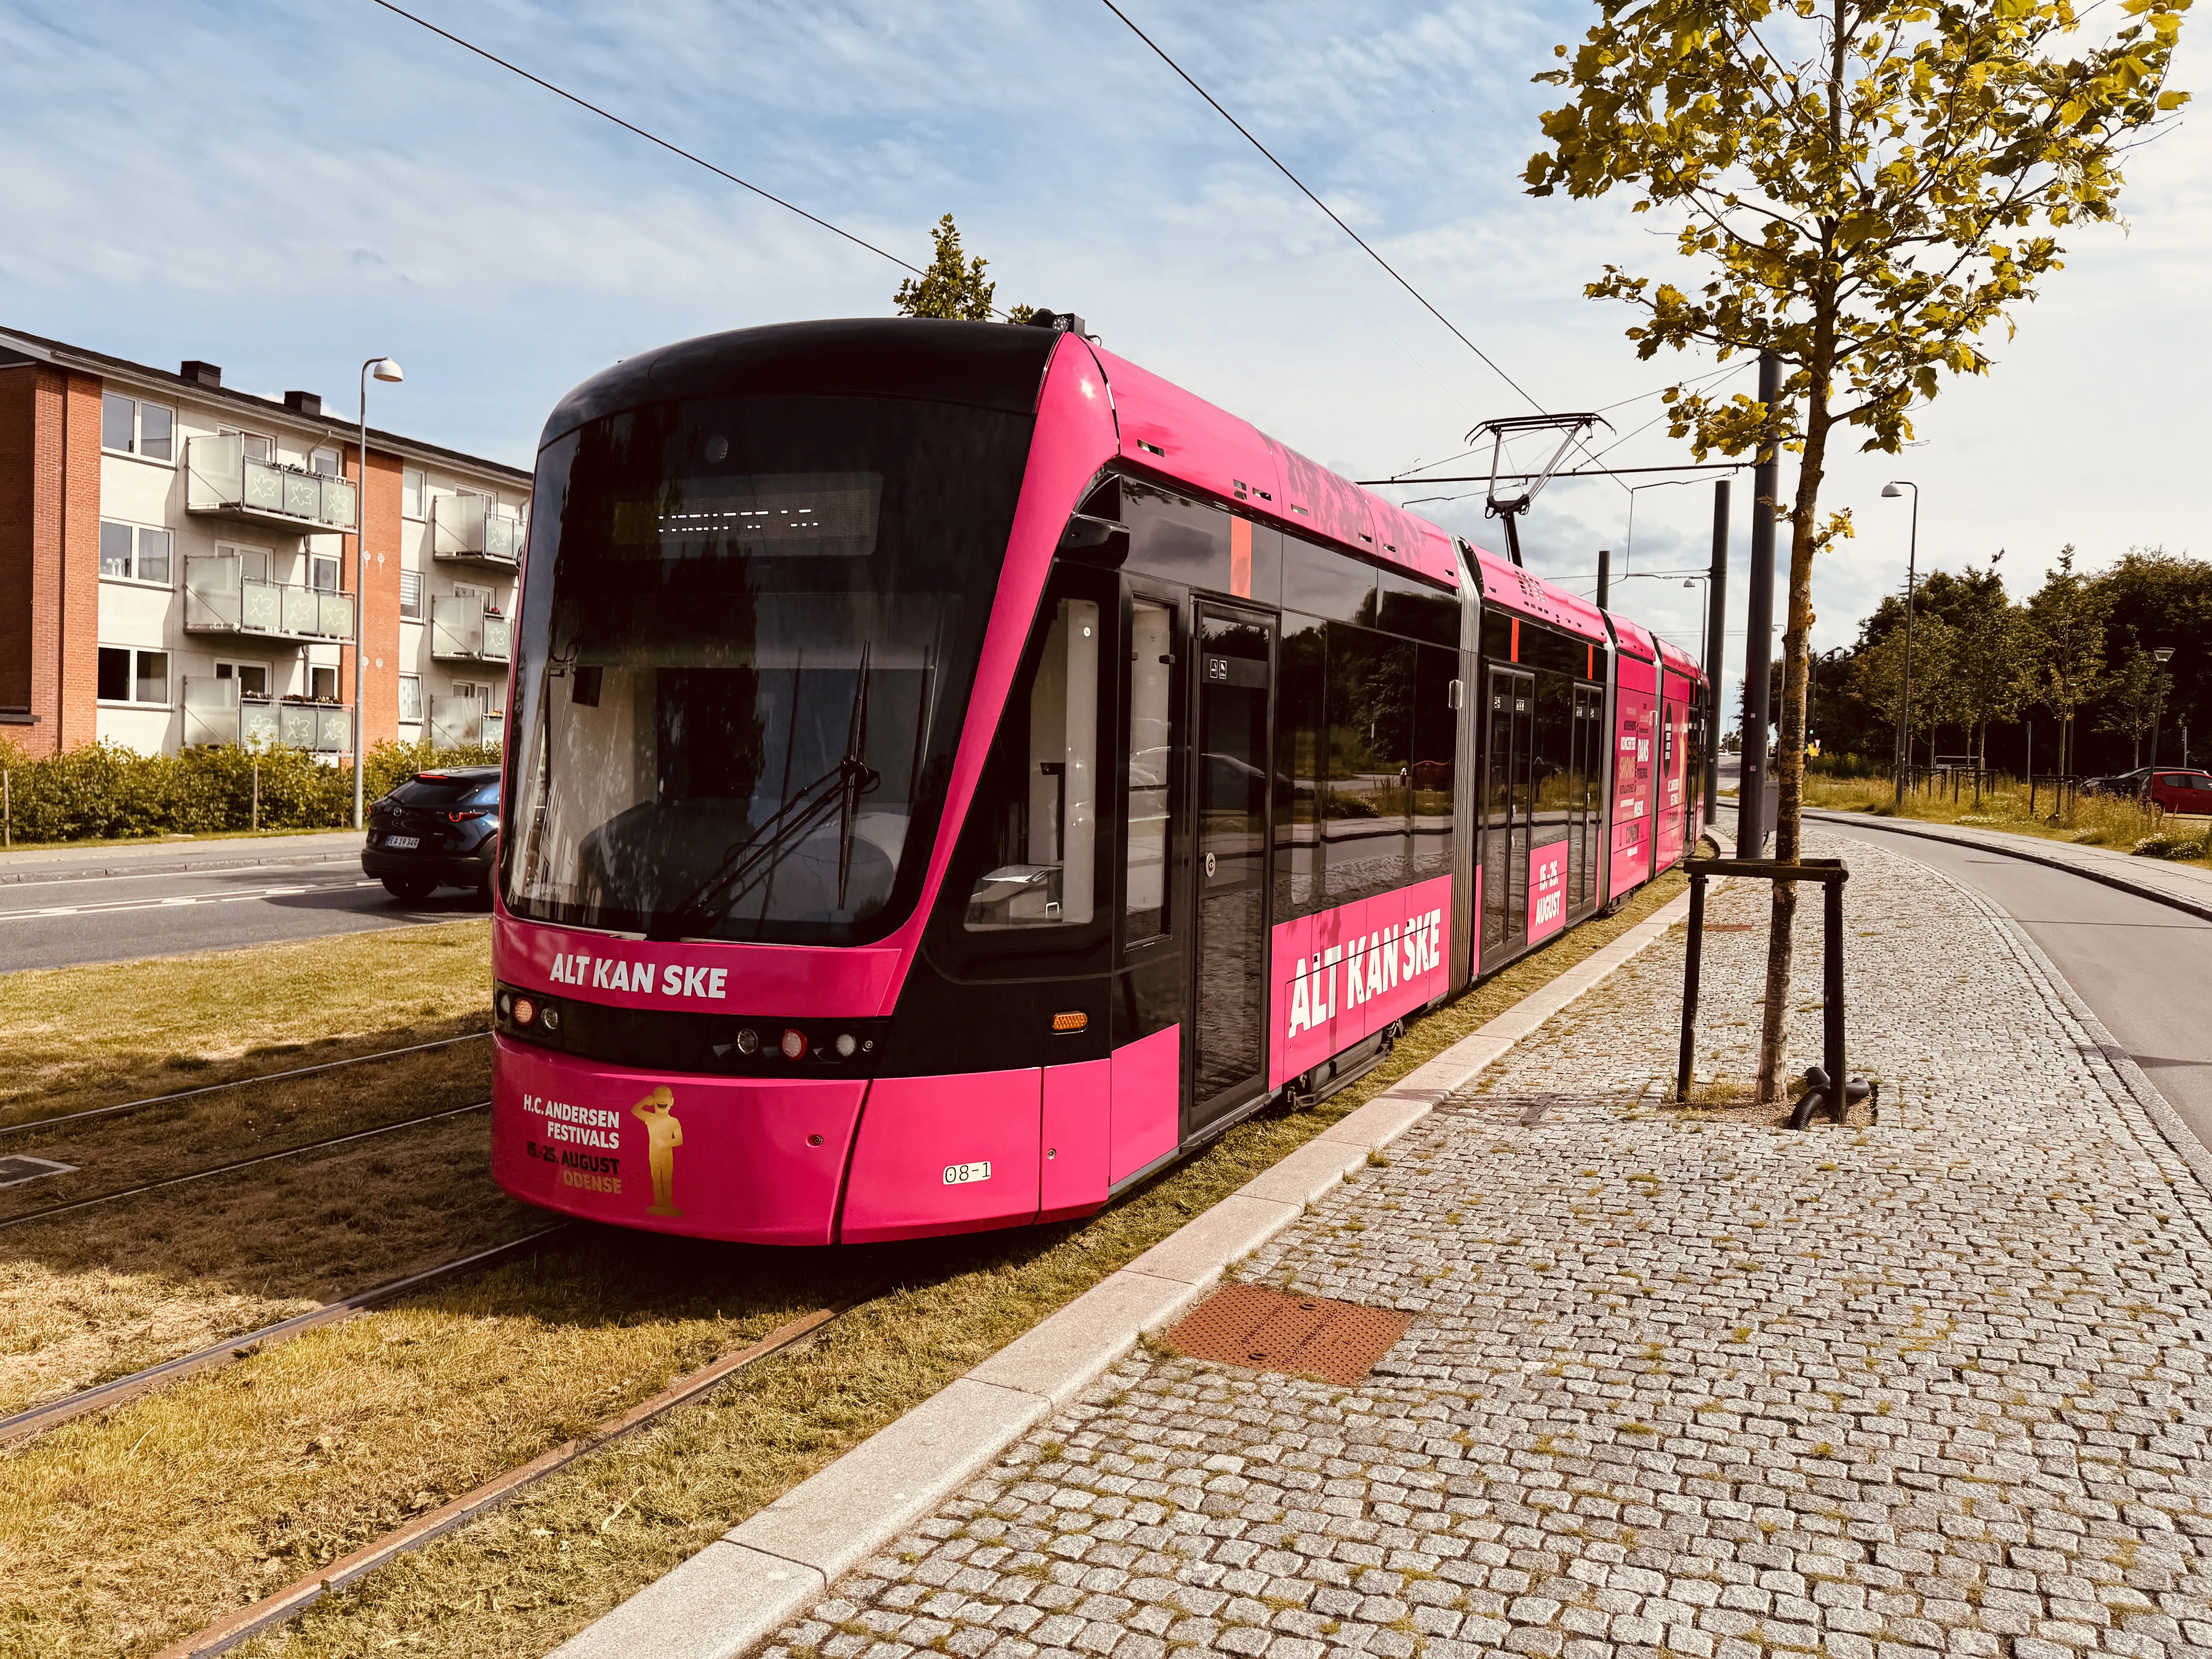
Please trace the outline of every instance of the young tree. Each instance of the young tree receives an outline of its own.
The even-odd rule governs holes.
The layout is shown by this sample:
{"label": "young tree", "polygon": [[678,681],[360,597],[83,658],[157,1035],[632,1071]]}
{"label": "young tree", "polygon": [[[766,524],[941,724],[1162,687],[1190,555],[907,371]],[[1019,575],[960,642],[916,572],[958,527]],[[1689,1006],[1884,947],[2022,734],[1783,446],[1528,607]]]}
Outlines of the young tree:
{"label": "young tree", "polygon": [[[1916,616],[1911,641],[1911,721],[1913,730],[1933,744],[1936,725],[1950,717],[1956,701],[1953,689],[1958,636],[1939,614]],[[1904,635],[1901,629],[1890,631],[1856,653],[1854,672],[1857,691],[1884,720],[1893,738],[1900,717],[1904,696]]]}
{"label": "young tree", "polygon": [[2060,733],[2058,775],[2070,775],[2074,769],[2075,719],[2080,705],[2095,695],[2103,678],[2107,601],[2094,584],[2073,570],[2075,550],[2070,543],[2061,550],[2057,569],[2049,574],[2042,588],[2027,602],[2023,629],[2027,647],[2023,653],[2024,696],[2051,708],[2057,719]]}
{"label": "young tree", "polygon": [[[931,265],[922,278],[903,278],[894,297],[900,315],[988,322],[993,315],[995,283],[984,277],[988,261],[981,256],[966,258],[952,214],[947,213],[933,232],[935,251]],[[1009,314],[1012,322],[1026,322],[1033,308],[1018,305]]]}
{"label": "young tree", "polygon": [[2148,649],[2136,648],[2124,667],[2111,675],[2103,687],[2097,729],[2129,739],[2132,749],[2131,769],[2142,765],[2142,745],[2172,684],[2172,678]]}
{"label": "young tree", "polygon": [[1978,810],[1981,796],[1980,772],[1986,768],[1986,738],[1989,722],[2012,719],[2024,696],[2020,680],[2024,632],[2019,611],[2008,602],[1994,565],[2003,556],[2001,550],[1985,574],[1968,567],[1963,585],[1966,594],[1951,625],[1955,638],[1950,686],[1958,715],[1966,726],[1977,773],[1974,790]]}
{"label": "young tree", "polygon": [[[2061,264],[2060,228],[2115,217],[2122,147],[2185,98],[2164,84],[2186,0],[2122,0],[2129,21],[2091,40],[2071,0],[1598,0],[1599,21],[1565,68],[1542,78],[1569,89],[1571,101],[1542,118],[1547,140],[1525,173],[1531,193],[1598,197],[1619,185],[1637,193],[1636,209],[1679,218],[1676,251],[1705,278],[1694,290],[1609,265],[1587,294],[1628,302],[1645,314],[1628,332],[1644,357],[1663,348],[1776,353],[1787,370],[1778,405],[1674,387],[1673,430],[1704,454],[1783,443],[1801,457],[1791,524],[1776,857],[1798,857],[1813,563],[1849,517],[1820,513],[1827,447],[1838,425],[1858,428],[1863,447],[1894,452],[1911,434],[1911,411],[1936,395],[1942,374],[1987,372],[1980,339]],[[1762,1099],[1778,1094],[1795,889],[1775,885],[1759,1080]]]}

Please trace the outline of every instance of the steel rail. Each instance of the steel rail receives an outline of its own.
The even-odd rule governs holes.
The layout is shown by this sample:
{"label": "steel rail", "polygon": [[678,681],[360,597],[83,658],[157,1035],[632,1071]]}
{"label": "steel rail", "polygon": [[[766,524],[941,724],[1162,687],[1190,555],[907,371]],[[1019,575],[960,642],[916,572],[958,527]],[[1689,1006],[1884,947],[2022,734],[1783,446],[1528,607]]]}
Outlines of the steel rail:
{"label": "steel rail", "polygon": [[56,1116],[0,1126],[0,1135],[13,1134],[97,1118],[132,1112],[203,1095],[258,1083],[292,1079],[489,1036],[494,1034],[489,1030],[277,1072],[258,1074]]}
{"label": "steel rail", "polygon": [[0,1446],[34,1437],[75,1419],[112,1407],[185,1377],[222,1368],[314,1329],[346,1321],[397,1298],[524,1252],[579,1224],[565,1221],[524,1237],[402,1278],[57,1400],[0,1419]]}
{"label": "steel rail", "polygon": [[828,1324],[873,1297],[872,1292],[831,1304],[789,1321],[752,1344],[679,1379],[653,1397],[602,1423],[587,1435],[573,1439],[439,1507],[377,1540],[313,1572],[155,1655],[153,1659],[202,1659],[228,1651],[300,1613],[332,1589],[343,1589],[383,1565],[479,1517],[526,1487],[651,1423],[672,1409],[712,1391],[724,1381],[763,1360],[805,1343]]}
{"label": "steel rail", "polygon": [[313,1152],[350,1144],[410,1127],[489,1109],[492,1102],[486,1100],[405,1119],[342,1136],[331,1137],[183,1175],[65,1203],[49,1206],[0,1220],[0,1231],[101,1205]]}

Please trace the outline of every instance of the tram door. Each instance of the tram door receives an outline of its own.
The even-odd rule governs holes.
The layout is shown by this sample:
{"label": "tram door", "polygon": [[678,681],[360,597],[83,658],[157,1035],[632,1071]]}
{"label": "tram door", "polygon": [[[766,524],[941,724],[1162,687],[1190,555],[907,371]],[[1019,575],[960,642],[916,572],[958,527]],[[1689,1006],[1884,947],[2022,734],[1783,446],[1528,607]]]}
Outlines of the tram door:
{"label": "tram door", "polygon": [[1530,674],[1492,666],[1487,682],[1487,719],[1483,795],[1482,959],[1486,964],[1498,954],[1517,951],[1527,940],[1528,867],[1535,793],[1532,777],[1534,682]]}
{"label": "tram door", "polygon": [[1571,914],[1579,915],[1595,902],[1604,797],[1604,771],[1607,753],[1603,725],[1603,690],[1595,684],[1577,684],[1574,689],[1572,780],[1578,796],[1570,875]]}
{"label": "tram door", "polygon": [[1196,616],[1195,803],[1196,921],[1193,969],[1192,1077],[1183,1127],[1185,1139],[1251,1101],[1267,1085],[1268,907],[1271,848],[1270,724],[1276,623],[1267,616],[1201,603]]}

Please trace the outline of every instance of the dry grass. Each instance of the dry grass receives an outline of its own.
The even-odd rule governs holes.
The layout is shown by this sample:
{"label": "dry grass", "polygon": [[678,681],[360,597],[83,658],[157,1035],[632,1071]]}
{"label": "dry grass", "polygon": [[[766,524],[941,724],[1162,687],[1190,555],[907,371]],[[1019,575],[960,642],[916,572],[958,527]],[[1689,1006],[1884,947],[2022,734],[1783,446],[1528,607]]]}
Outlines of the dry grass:
{"label": "dry grass", "polygon": [[1893,780],[1844,779],[1808,775],[1804,804],[1809,807],[1999,830],[2065,842],[2136,851],[2147,842],[2161,843],[2157,856],[2172,857],[2174,842],[2192,843],[2197,850],[2180,856],[2202,861],[2204,853],[2202,827],[2184,827],[2171,817],[2148,811],[2130,798],[2082,794],[2069,798],[2066,812],[2055,813],[2056,798],[2048,787],[2037,790],[2038,816],[2029,816],[2027,784],[2008,780],[1984,789],[1978,806],[1966,787],[1954,803],[1948,785],[1908,792],[1899,811]]}
{"label": "dry grass", "polygon": [[0,1237],[0,1415],[27,1407],[453,1258],[537,1231],[547,1218],[508,1199],[490,1182],[485,1154],[486,1116],[474,1114],[23,1226]]}
{"label": "dry grass", "polygon": [[20,972],[0,977],[0,1125],[480,1029],[489,1024],[490,923],[475,919],[448,924],[361,933],[114,964]]}

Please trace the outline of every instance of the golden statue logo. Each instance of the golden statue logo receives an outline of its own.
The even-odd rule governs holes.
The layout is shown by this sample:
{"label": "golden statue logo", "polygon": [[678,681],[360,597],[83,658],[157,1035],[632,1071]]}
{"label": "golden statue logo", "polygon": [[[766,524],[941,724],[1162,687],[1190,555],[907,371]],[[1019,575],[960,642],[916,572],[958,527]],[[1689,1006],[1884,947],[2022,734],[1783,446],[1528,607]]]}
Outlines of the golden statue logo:
{"label": "golden statue logo", "polygon": [[672,1111],[673,1101],[672,1091],[664,1085],[657,1087],[632,1108],[630,1112],[645,1125],[648,1136],[648,1165],[654,1198],[647,1213],[674,1217],[681,1215],[672,1195],[675,1150],[683,1144],[683,1127]]}

